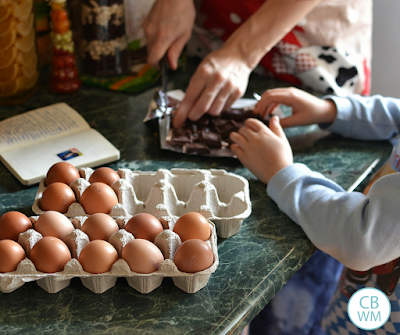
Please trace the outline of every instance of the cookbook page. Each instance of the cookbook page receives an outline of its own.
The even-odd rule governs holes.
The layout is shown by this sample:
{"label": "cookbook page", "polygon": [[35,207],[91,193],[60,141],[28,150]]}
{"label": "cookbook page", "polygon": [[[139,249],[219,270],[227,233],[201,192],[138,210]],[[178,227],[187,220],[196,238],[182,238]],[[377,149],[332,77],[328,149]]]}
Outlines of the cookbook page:
{"label": "cookbook page", "polygon": [[27,112],[4,120],[0,122],[0,153],[9,150],[53,139],[60,136],[63,136],[91,128],[79,113],[65,103],[59,103]]}

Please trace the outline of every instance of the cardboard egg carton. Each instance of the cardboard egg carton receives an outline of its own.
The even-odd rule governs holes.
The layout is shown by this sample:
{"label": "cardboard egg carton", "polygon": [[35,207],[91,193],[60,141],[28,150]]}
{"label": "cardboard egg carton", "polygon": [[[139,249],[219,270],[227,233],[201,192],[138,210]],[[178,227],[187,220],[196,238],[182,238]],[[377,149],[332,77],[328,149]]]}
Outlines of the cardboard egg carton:
{"label": "cardboard egg carton", "polygon": [[[118,173],[121,178],[111,186],[117,194],[119,203],[113,207],[109,215],[115,218],[120,217],[130,217],[138,213],[145,212],[157,217],[166,216],[180,216],[187,212],[199,212],[216,225],[218,237],[227,238],[235,234],[239,231],[244,219],[251,215],[251,206],[248,181],[242,177],[224,170],[216,169],[173,169],[169,170],[163,169],[153,172],[133,171],[129,169],[119,169]],[[78,202],[72,204],[65,215],[68,217],[83,216],[87,215],[79,203],[79,199],[83,192],[90,184],[89,179],[94,170],[90,168],[83,168],[79,170],[82,177],[73,182],[70,186],[74,190]],[[41,214],[40,201],[42,194],[45,189],[44,180],[41,180],[32,208],[35,214]]]}
{"label": "cardboard egg carton", "polygon": [[[140,293],[149,293],[161,285],[164,277],[172,277],[175,286],[188,293],[194,293],[206,286],[211,274],[217,269],[219,262],[217,247],[217,238],[215,225],[209,221],[211,232],[210,238],[206,243],[211,247],[214,257],[214,262],[208,269],[195,273],[186,273],[179,271],[173,261],[174,254],[181,243],[180,236],[173,232],[173,228],[178,217],[169,216],[160,218],[164,228],[163,232],[157,235],[155,242],[164,255],[165,259],[157,271],[149,274],[142,274],[131,271],[127,262],[121,258],[121,251],[128,242],[134,239],[133,235],[124,229],[127,219],[117,219],[120,230],[110,236],[109,242],[117,249],[119,258],[112,266],[111,271],[100,274],[92,274],[84,271],[78,260],[79,255],[84,246],[89,242],[89,238],[80,228],[87,217],[77,217],[70,219],[75,228],[64,240],[70,250],[73,258],[66,264],[63,271],[55,273],[45,273],[37,271],[33,263],[29,258],[30,252],[33,247],[42,237],[40,233],[32,229],[20,234],[19,241],[28,256],[20,262],[15,272],[0,273],[0,292],[9,293],[19,288],[27,282],[35,281],[41,288],[50,293],[57,293],[69,285],[72,278],[79,277],[83,285],[95,293],[102,293],[113,287],[119,277],[125,277],[129,285]],[[31,217],[34,225],[38,217]]]}

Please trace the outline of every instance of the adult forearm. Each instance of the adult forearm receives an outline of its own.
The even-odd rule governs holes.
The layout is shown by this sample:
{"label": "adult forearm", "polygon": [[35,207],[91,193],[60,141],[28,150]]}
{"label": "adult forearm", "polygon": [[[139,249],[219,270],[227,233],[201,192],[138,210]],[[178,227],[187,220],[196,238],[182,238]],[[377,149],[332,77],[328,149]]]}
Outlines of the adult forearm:
{"label": "adult forearm", "polygon": [[259,10],[255,13],[235,31],[225,43],[224,48],[228,48],[240,54],[250,68],[254,68],[266,53],[271,50],[274,45],[278,42],[303,18],[322,0],[268,0],[261,6]]}

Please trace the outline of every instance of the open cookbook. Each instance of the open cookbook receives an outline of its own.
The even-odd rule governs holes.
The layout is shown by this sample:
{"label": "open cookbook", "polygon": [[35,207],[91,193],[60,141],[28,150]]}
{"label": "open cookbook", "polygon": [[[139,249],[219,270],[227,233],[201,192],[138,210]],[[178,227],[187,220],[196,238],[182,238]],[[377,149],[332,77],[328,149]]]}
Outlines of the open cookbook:
{"label": "open cookbook", "polygon": [[38,183],[46,174],[50,166],[61,161],[67,161],[76,167],[92,167],[108,163],[119,159],[121,152],[96,130],[92,128],[78,112],[65,103],[58,103],[8,118],[0,122],[0,160],[22,184],[27,185]]}

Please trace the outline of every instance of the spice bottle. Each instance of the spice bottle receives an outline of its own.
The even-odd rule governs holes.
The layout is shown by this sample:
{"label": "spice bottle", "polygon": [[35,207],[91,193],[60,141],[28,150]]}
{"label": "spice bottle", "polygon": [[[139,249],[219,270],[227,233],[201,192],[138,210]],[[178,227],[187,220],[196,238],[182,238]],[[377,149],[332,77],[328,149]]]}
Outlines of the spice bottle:
{"label": "spice bottle", "polygon": [[51,19],[51,38],[53,47],[53,51],[51,63],[50,80],[50,89],[56,93],[73,93],[80,89],[81,85],[81,81],[78,75],[78,71],[76,63],[76,59],[74,53],[74,44],[72,38],[72,32],[70,28],[70,22],[68,12],[66,6],[66,0],[51,0],[51,9],[50,13]]}
{"label": "spice bottle", "polygon": [[0,104],[18,104],[24,102],[34,93],[39,76],[38,65],[38,60],[34,22],[34,13],[33,0],[0,0]]}
{"label": "spice bottle", "polygon": [[81,41],[82,69],[84,73],[95,76],[109,76],[122,74],[129,72],[129,54],[125,25],[124,0],[81,0],[81,26],[82,32]]}

